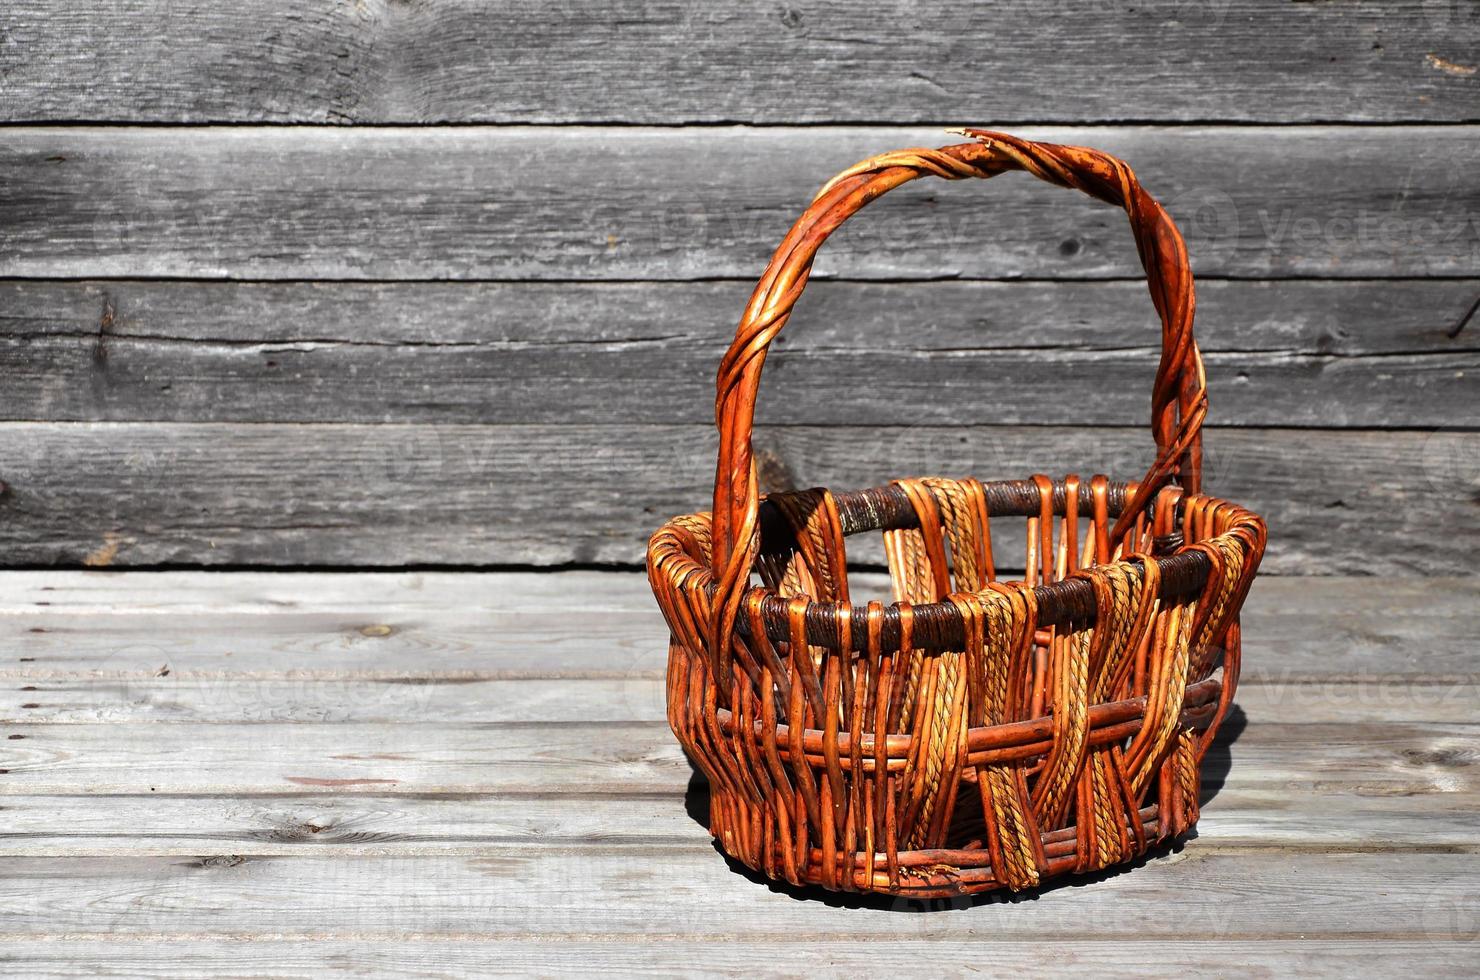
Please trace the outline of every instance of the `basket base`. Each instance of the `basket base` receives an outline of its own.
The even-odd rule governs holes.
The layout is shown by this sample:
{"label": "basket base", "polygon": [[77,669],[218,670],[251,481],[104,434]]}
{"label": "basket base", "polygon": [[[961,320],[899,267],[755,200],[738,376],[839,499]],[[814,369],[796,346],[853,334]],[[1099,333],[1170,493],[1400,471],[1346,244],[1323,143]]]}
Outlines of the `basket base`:
{"label": "basket base", "polygon": [[[786,844],[774,840],[769,849],[762,848],[757,861],[735,833],[725,831],[722,820],[710,829],[720,850],[732,859],[767,878],[797,886],[816,886],[827,890],[927,899],[977,895],[1013,887],[994,872],[988,850],[977,841],[962,842],[965,846],[896,852],[892,862],[886,853],[848,855],[839,851],[827,856],[817,847],[808,848],[805,862],[798,860],[794,849],[789,864]],[[1132,846],[1110,861],[1102,862],[1081,855],[1076,828],[1070,827],[1041,834],[1045,861],[1040,870],[1039,885],[1076,874],[1087,874],[1136,861],[1153,848],[1185,834],[1194,824],[1176,827],[1163,823],[1159,805],[1153,804],[1139,810],[1139,827],[1126,826]],[[723,808],[723,801],[717,796],[710,806]]]}

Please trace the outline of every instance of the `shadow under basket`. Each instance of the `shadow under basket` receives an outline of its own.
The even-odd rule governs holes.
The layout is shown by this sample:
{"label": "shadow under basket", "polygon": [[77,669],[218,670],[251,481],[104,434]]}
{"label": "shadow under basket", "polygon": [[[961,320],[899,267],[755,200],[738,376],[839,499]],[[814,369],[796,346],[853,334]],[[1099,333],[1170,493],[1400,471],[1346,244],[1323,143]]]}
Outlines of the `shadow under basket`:
{"label": "shadow under basket", "polygon": [[[1096,151],[972,131],[977,143],[893,152],[863,162],[830,182],[788,234],[757,288],[718,376],[719,459],[713,512],[672,518],[649,541],[648,576],[671,633],[667,686],[668,719],[676,737],[710,782],[710,829],[726,854],[774,879],[840,890],[929,897],[1032,888],[1055,876],[1126,863],[1191,828],[1199,814],[1199,767],[1232,703],[1241,662],[1238,614],[1264,551],[1265,525],[1249,510],[1200,493],[1201,425],[1207,409],[1202,362],[1192,335],[1192,280],[1177,229],[1122,162]],[[821,489],[760,495],[750,447],[754,407],[765,350],[788,318],[822,242],[848,216],[895,185],[920,177],[989,177],[1017,168],[1126,208],[1164,332],[1152,402],[1156,459],[1142,480],[1124,484],[1102,476],[984,482],[973,479],[907,478],[870,490],[835,493]],[[850,594],[846,539],[866,531],[882,534],[892,596],[865,602]]]}

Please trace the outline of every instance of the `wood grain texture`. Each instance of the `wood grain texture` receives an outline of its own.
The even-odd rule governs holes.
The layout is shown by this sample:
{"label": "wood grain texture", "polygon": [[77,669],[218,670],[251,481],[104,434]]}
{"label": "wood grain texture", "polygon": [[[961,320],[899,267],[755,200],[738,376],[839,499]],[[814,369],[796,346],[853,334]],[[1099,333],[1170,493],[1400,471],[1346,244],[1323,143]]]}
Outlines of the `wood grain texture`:
{"label": "wood grain texture", "polygon": [[[21,127],[6,132],[0,153],[0,275],[23,277],[135,277],[411,279],[636,279],[751,278],[826,176],[884,149],[949,141],[939,129],[821,127],[711,130],[570,127],[317,129],[238,127],[201,129],[184,139],[169,128]],[[1207,276],[1480,276],[1480,170],[1470,166],[1476,127],[1123,127],[1027,129],[1027,138],[1093,145],[1128,161],[1184,228],[1196,272]],[[1104,206],[1014,174],[981,189],[921,181],[898,190],[830,242],[816,269],[820,276],[891,278],[1138,277],[1137,258],[1122,217]]]}
{"label": "wood grain texture", "polygon": [[[609,717],[657,718],[648,687],[666,666],[663,626],[644,577],[640,572],[482,573],[109,572],[40,571],[0,573],[0,672],[14,705],[38,701],[22,689],[91,680],[114,683],[150,704],[165,702],[167,684],[261,681],[288,703],[324,709],[337,690],[346,697],[336,717],[369,720],[400,696],[432,700],[448,720],[466,720],[479,682],[544,680],[613,682],[624,704],[598,709],[599,694],[588,688],[582,704]],[[1379,590],[1371,578],[1269,577],[1258,579],[1243,610],[1246,654],[1242,681],[1298,703],[1310,699],[1322,712],[1407,711],[1387,718],[1461,720],[1466,689],[1480,681],[1475,617],[1480,607],[1480,580],[1472,577],[1394,579]],[[852,580],[860,595],[883,592],[885,575],[859,572]],[[217,686],[229,712],[233,686]],[[570,596],[580,596],[581,610],[566,609]],[[524,689],[530,712],[541,701]],[[68,699],[48,697],[42,711]],[[361,691],[368,701],[350,700],[351,691]],[[317,695],[313,683],[331,682]]]}
{"label": "wood grain texture", "polygon": [[[1470,713],[1476,679],[1474,578],[1400,582],[1377,596],[1362,579],[1262,579],[1246,610],[1248,683],[1205,768],[1199,837],[1132,870],[1037,893],[1029,901],[857,902],[767,888],[736,873],[714,852],[698,819],[703,797],[658,713],[662,633],[639,573],[473,574],[134,573],[45,571],[0,573],[0,643],[7,651],[0,700],[0,961],[14,974],[67,977],[83,970],[180,977],[216,971],[315,975],[400,969],[448,976],[611,969],[615,972],[756,971],[754,963],[826,956],[819,973],[917,967],[921,957],[978,957],[989,942],[994,965],[1126,973],[1235,958],[1222,973],[1356,971],[1388,962],[1438,975],[1468,975],[1474,965],[1480,741]],[[587,597],[579,647],[531,629],[575,591]]]}
{"label": "wood grain texture", "polygon": [[[616,795],[670,793],[686,788],[693,772],[665,722],[585,722],[575,718],[554,724],[440,723],[408,695],[402,725],[344,722],[336,724],[87,722],[61,724],[6,722],[0,749],[0,795],[156,793],[247,796],[302,792],[509,794],[551,793]],[[1237,739],[1225,783],[1243,790],[1286,791],[1293,785],[1374,795],[1480,792],[1480,730],[1470,723],[1370,723],[1356,733],[1345,723],[1267,721],[1250,725]]]}
{"label": "wood grain texture", "polygon": [[1086,887],[1059,887],[1028,901],[991,901],[950,914],[919,915],[914,901],[855,907],[849,902],[797,901],[791,894],[746,880],[703,843],[692,846],[548,847],[534,853],[515,845],[489,846],[481,857],[359,858],[216,855],[192,857],[6,859],[0,889],[8,936],[246,937],[262,934],[305,939],[499,936],[559,938],[695,938],[720,944],[749,937],[803,944],[815,938],[856,939],[864,929],[874,942],[941,939],[982,943],[1024,938],[1051,943],[1091,931],[1104,937],[1134,932],[1147,939],[1250,939],[1332,935],[1354,938],[1454,939],[1480,909],[1472,884],[1480,869],[1480,854],[1352,854],[1222,853],[1194,846]]}
{"label": "wood grain texture", "polygon": [[1192,5],[1171,0],[1089,9],[1016,0],[984,9],[963,0],[942,0],[866,10],[808,0],[779,5],[753,0],[696,6],[671,0],[631,0],[615,5],[444,2],[428,5],[391,2],[297,4],[281,0],[229,7],[147,0],[85,6],[47,0],[25,4],[7,20],[5,43],[9,119],[278,122],[444,122],[937,121],[972,106],[986,121],[1171,119],[1451,121],[1476,118],[1473,58],[1480,29],[1473,6],[1461,0],[1397,0],[1377,8],[1350,4],[1269,4],[1240,0]]}
{"label": "wood grain texture", "polygon": [[[226,944],[215,938],[178,938],[133,942],[111,938],[7,941],[0,949],[0,962],[17,974],[38,978],[93,977],[116,971],[143,978],[192,980],[222,967],[224,953],[234,972],[311,980],[326,976],[387,975],[436,978],[587,974],[596,966],[604,977],[688,977],[697,972],[763,978],[793,977],[798,956],[810,960],[808,976],[850,978],[880,970],[903,976],[927,961],[966,963],[982,956],[982,942],[941,939],[899,941],[881,944],[809,939],[804,954],[784,940],[725,940],[721,942],[665,939],[659,944],[621,939],[554,941],[483,939],[316,939],[312,942],[254,937],[252,941]],[[1042,941],[991,941],[992,966],[1006,972],[1026,974],[1051,968],[1055,976],[1097,978],[1140,974],[1151,961],[1166,969],[1194,974],[1217,962],[1220,977],[1261,978],[1297,972],[1301,977],[1345,979],[1364,970],[1389,975],[1411,972],[1434,978],[1469,978],[1474,947],[1464,939],[1218,939],[1133,941],[1119,937],[1112,939],[1055,938],[1048,950]]]}
{"label": "wood grain texture", "polygon": [[[0,836],[0,858],[230,854],[339,857],[370,856],[479,855],[491,846],[674,845],[687,849],[704,847],[707,829],[686,810],[686,790],[678,786],[653,794],[385,794],[351,786],[333,793],[254,795],[179,795],[145,791],[124,795],[6,795],[0,802],[6,821]],[[1229,783],[1204,793],[1207,804],[1199,821],[1199,847],[1317,852],[1339,850],[1437,851],[1471,849],[1480,835],[1480,796],[1462,791],[1383,795],[1377,787],[1294,785],[1282,788],[1248,788]]]}
{"label": "wood grain texture", "polygon": [[[494,426],[78,423],[0,423],[0,477],[9,487],[0,501],[0,552],[9,563],[320,565],[639,563],[646,537],[667,516],[705,508],[712,487],[713,430],[706,426]],[[1372,432],[1355,430],[1221,429],[1208,433],[1205,486],[1267,517],[1272,539],[1264,568],[1274,574],[1469,574],[1480,514],[1472,499],[1480,484],[1476,463],[1480,434],[1461,430]],[[926,415],[918,426],[885,428],[780,426],[757,434],[770,480],[802,486],[865,487],[916,473],[969,474],[994,480],[1073,470],[1132,479],[1143,473],[1152,443],[1145,430],[993,426],[942,426]],[[854,558],[881,560],[872,536],[854,545]]]}
{"label": "wood grain texture", "polygon": [[[97,570],[0,571],[0,612],[51,612],[109,616],[109,630],[121,628],[137,614],[152,612],[213,615],[243,613],[277,616],[300,611],[364,612],[369,610],[410,612],[439,617],[458,612],[535,614],[561,609],[567,589],[579,589],[585,612],[657,612],[640,574],[565,570],[553,575],[529,572],[471,573],[424,571],[386,572],[236,572],[222,574],[182,571],[138,575]],[[517,647],[501,652],[527,667],[536,655]],[[1438,582],[1426,595],[1443,595],[1445,583]],[[560,666],[564,658],[543,659],[547,666]],[[883,582],[883,573],[868,573],[870,582]],[[1338,583],[1315,583],[1318,590]]]}
{"label": "wood grain texture", "polygon": [[[738,974],[847,976],[971,965],[1020,974],[1475,975],[1480,966],[1480,670],[1473,544],[1480,536],[1480,364],[1472,313],[1480,290],[1479,7],[1465,0],[1399,0],[1383,5],[1161,0],[1121,8],[951,0],[855,9],[817,3],[347,3],[30,0],[0,19],[0,138],[0,565],[632,565],[659,519],[707,505],[712,477],[711,372],[755,274],[824,175],[883,148],[947,142],[939,126],[992,121],[1126,156],[1184,228],[1201,282],[1199,323],[1213,391],[1207,485],[1271,519],[1271,554],[1246,610],[1245,684],[1203,774],[1200,836],[1131,870],[1005,902],[858,902],[768,888],[733,871],[708,843],[700,786],[662,720],[663,630],[640,572],[525,574],[0,572],[0,971],[19,976]],[[1011,176],[984,188],[912,184],[838,236],[767,374],[759,452],[770,484],[858,486],[919,473],[1142,472],[1155,327],[1124,221],[1109,209]]]}
{"label": "wood grain texture", "polygon": [[[750,286],[740,282],[597,284],[489,283],[441,284],[119,282],[0,281],[0,376],[7,378],[6,414],[14,420],[528,423],[627,421],[706,423],[712,414],[712,373]],[[923,416],[946,423],[1141,424],[1158,353],[1151,304],[1142,283],[818,282],[806,295],[791,327],[768,359],[763,420],[823,424],[914,424]],[[1247,282],[1214,280],[1199,285],[1198,327],[1207,362],[1214,424],[1399,427],[1453,425],[1457,406],[1480,401],[1480,348],[1470,332],[1454,330],[1480,294],[1480,280]]]}
{"label": "wood grain texture", "polygon": [[[447,678],[309,679],[288,668],[284,676],[267,679],[204,679],[177,677],[167,649],[161,649],[161,662],[148,677],[45,678],[46,667],[0,686],[0,721],[23,723],[229,723],[288,722],[386,724],[434,719],[441,722],[492,724],[557,724],[576,717],[590,722],[666,721],[662,676],[636,667],[622,677],[451,679]],[[1325,682],[1243,682],[1237,702],[1251,723],[1346,722],[1472,722],[1480,684],[1473,681],[1420,682],[1407,677],[1333,678]],[[1264,643],[1250,643],[1245,655],[1267,669],[1282,659]],[[652,646],[662,646],[662,626],[654,624]],[[192,652],[183,638],[171,643],[189,658]]]}

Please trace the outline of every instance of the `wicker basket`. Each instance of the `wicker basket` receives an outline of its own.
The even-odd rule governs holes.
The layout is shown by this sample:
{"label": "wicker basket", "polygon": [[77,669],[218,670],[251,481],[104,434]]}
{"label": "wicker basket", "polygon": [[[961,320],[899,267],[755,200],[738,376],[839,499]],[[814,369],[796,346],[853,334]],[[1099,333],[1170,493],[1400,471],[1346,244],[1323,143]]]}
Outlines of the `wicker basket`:
{"label": "wicker basket", "polygon": [[[1171,220],[1123,162],[1102,152],[968,129],[972,143],[883,154],[852,167],[829,182],[786,236],[757,287],[718,374],[719,455],[713,512],[673,518],[652,537],[648,576],[671,631],[667,694],[670,726],[711,786],[711,831],[729,855],[772,878],[835,889],[927,897],[1033,887],[1053,876],[1123,863],[1190,828],[1198,817],[1199,765],[1233,697],[1240,664],[1238,613],[1264,549],[1262,519],[1233,504],[1200,495],[1200,428],[1207,408],[1203,365],[1192,335],[1193,287],[1183,242]],[[750,447],[755,400],[766,349],[785,324],[822,243],[845,219],[887,190],[920,177],[986,178],[1019,169],[1126,209],[1164,333],[1152,400],[1156,460],[1137,484],[1070,477],[983,483],[970,479],[909,479],[854,493],[817,490],[760,495]],[[895,602],[852,605],[845,560],[846,535],[882,531]],[[1006,561],[993,545],[1010,521],[1026,529],[1026,548]],[[997,563],[1026,568],[1019,580],[999,580]]]}

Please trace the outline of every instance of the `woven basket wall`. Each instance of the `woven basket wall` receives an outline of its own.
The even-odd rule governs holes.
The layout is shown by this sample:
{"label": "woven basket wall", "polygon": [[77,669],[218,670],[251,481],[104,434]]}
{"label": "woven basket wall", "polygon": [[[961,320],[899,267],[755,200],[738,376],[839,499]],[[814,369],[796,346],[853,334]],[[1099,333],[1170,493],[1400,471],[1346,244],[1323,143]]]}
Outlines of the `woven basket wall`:
{"label": "woven basket wall", "polygon": [[[1172,221],[1121,161],[1095,150],[1026,141],[1000,133],[967,131],[974,141],[935,150],[907,149],[866,160],[830,181],[787,235],[753,295],[718,377],[719,460],[713,512],[673,518],[654,535],[647,554],[650,580],[671,632],[667,706],[672,730],[711,784],[711,829],[727,854],[773,878],[836,889],[931,896],[1034,887],[1050,877],[1123,863],[1188,830],[1198,818],[1199,766],[1234,696],[1240,660],[1238,613],[1263,553],[1266,531],[1257,515],[1200,493],[1201,427],[1207,406],[1203,365],[1192,334],[1193,290],[1184,245]],[[987,178],[1018,169],[1125,208],[1162,326],[1162,355],[1151,397],[1155,461],[1139,481],[1044,477],[987,483],[971,479],[900,479],[876,489],[844,493],[815,490],[760,496],[750,445],[754,408],[765,353],[805,286],[816,250],[845,219],[889,189],[919,177]],[[892,595],[867,601],[850,593],[845,539],[871,530],[882,533]]]}

